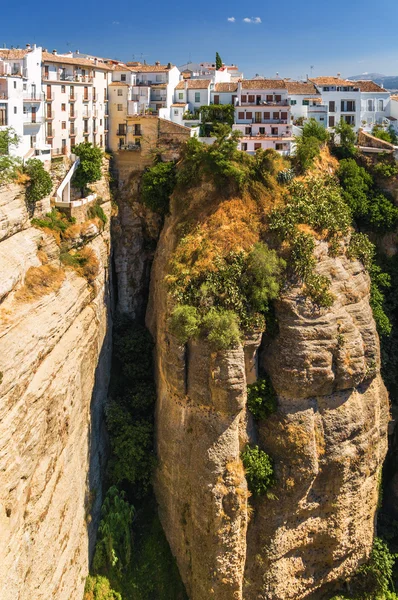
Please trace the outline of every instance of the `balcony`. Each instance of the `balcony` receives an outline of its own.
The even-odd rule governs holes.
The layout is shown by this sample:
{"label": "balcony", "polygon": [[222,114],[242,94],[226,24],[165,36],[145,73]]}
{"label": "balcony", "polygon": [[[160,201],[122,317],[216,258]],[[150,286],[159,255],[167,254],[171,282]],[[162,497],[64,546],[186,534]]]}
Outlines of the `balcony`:
{"label": "balcony", "polygon": [[0,92],[0,100],[8,100],[8,93],[6,92]]}
{"label": "balcony", "polygon": [[167,98],[167,96],[165,95],[158,95],[160,96],[151,95],[150,97],[150,101],[153,102],[165,102]]}
{"label": "balcony", "polygon": [[76,97],[72,96],[69,96],[68,100],[70,101],[68,102],[74,102],[76,101]]}
{"label": "balcony", "polygon": [[71,121],[76,119],[78,115],[79,114],[75,112],[74,114],[70,114],[69,116],[69,120],[71,120]]}
{"label": "balcony", "polygon": [[44,122],[44,118],[42,117],[37,116],[34,118],[27,116],[29,115],[24,115],[23,119],[23,123],[24,127],[28,127],[39,126]]}
{"label": "balcony", "polygon": [[123,137],[127,135],[127,129],[123,129],[123,128],[121,129],[119,128],[116,133],[117,136],[123,136]]}
{"label": "balcony", "polygon": [[85,97],[83,97],[83,102],[89,102],[91,101],[91,97],[89,96]]}
{"label": "balcony", "polygon": [[23,96],[23,102],[32,103],[40,103],[45,100],[44,99],[44,94],[38,93],[25,93]]}
{"label": "balcony", "polygon": [[282,124],[287,125],[291,122],[285,119],[264,119],[260,120],[250,119],[238,119],[240,118],[236,119],[236,124],[241,124],[245,125],[246,124],[248,125],[255,124],[259,125],[264,124],[274,125],[278,124]]}
{"label": "balcony", "polygon": [[45,120],[48,121],[53,120],[55,116],[55,111],[51,111],[49,112],[47,111],[45,116]]}
{"label": "balcony", "polygon": [[239,99],[235,105],[237,107],[245,107],[249,106],[253,107],[256,106],[260,107],[273,106],[286,106],[286,107],[290,106],[290,105],[288,100],[274,101],[260,101],[260,103],[256,102],[239,102]]}

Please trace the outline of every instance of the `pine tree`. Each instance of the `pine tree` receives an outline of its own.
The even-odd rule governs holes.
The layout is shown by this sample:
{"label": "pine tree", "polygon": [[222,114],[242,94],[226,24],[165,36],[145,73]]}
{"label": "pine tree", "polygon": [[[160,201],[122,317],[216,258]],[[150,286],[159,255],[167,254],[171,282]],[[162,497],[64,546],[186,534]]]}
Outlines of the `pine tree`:
{"label": "pine tree", "polygon": [[215,58],[216,66],[216,70],[220,69],[222,66],[222,60],[218,52],[216,52],[216,60]]}

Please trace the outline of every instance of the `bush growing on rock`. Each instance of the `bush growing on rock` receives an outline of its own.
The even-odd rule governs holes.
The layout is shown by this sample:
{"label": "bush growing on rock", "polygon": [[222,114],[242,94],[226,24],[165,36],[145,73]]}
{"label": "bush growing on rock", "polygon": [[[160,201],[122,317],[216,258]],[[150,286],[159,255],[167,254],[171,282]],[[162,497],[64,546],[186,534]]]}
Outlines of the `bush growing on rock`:
{"label": "bush growing on rock", "polygon": [[175,165],[173,162],[159,162],[147,169],[144,173],[141,180],[141,197],[144,204],[153,211],[163,215],[167,214],[169,210],[169,204],[170,196],[173,191],[176,182]]}
{"label": "bush growing on rock", "polygon": [[245,471],[249,489],[254,496],[267,495],[272,498],[272,494],[270,494],[269,489],[275,482],[274,471],[271,459],[264,451],[260,450],[258,446],[252,446],[247,445],[241,453],[241,457]]}
{"label": "bush growing on rock", "polygon": [[247,404],[248,408],[256,420],[264,420],[277,410],[277,395],[268,376],[263,378],[259,378],[255,383],[248,385],[248,397]]}
{"label": "bush growing on rock", "polygon": [[198,311],[195,307],[187,305],[177,305],[173,311],[170,318],[170,331],[183,343],[187,342],[188,340],[196,337],[199,333],[200,319]]}
{"label": "bush growing on rock", "polygon": [[34,206],[36,202],[42,199],[46,196],[49,195],[52,189],[52,181],[49,173],[45,170],[42,162],[37,159],[31,159],[26,162],[24,169],[29,178],[29,181],[26,192],[26,199],[30,207]]}
{"label": "bush growing on rock", "polygon": [[239,345],[241,337],[239,327],[239,323],[237,315],[232,311],[213,308],[203,317],[202,324],[204,330],[205,330],[207,339],[213,348],[218,351],[234,347]]}
{"label": "bush growing on rock", "polygon": [[73,178],[72,183],[81,190],[82,196],[86,195],[88,188],[88,184],[100,180],[102,175],[102,160],[103,154],[100,148],[92,146],[92,144],[88,142],[83,142],[72,148],[72,152],[80,158],[80,163]]}
{"label": "bush growing on rock", "polygon": [[88,576],[86,582],[84,593],[84,600],[122,600],[122,596],[117,592],[112,589],[109,581],[106,577],[99,575],[93,576]]}

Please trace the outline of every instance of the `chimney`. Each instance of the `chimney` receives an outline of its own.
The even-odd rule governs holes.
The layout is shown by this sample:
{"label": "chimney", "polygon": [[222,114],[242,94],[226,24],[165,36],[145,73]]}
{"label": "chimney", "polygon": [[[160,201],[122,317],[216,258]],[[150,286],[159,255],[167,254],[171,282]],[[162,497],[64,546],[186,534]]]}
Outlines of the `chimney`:
{"label": "chimney", "polygon": [[95,56],[94,61],[94,65],[98,65],[98,60]]}
{"label": "chimney", "polygon": [[34,43],[32,47],[33,50],[36,50],[37,47],[35,43]]}
{"label": "chimney", "polygon": [[341,77],[341,73],[337,73],[337,77],[340,78]]}
{"label": "chimney", "polygon": [[171,64],[169,61],[167,64],[167,68],[170,69],[171,69]]}
{"label": "chimney", "polygon": [[155,64],[156,66],[160,66],[160,62],[158,61],[156,61]]}
{"label": "chimney", "polygon": [[32,47],[31,46],[28,42],[26,45],[26,49],[28,50]]}
{"label": "chimney", "polygon": [[52,52],[53,55],[57,55],[57,50],[55,49],[53,49]]}
{"label": "chimney", "polygon": [[77,49],[75,53],[78,54],[79,54],[79,49]]}

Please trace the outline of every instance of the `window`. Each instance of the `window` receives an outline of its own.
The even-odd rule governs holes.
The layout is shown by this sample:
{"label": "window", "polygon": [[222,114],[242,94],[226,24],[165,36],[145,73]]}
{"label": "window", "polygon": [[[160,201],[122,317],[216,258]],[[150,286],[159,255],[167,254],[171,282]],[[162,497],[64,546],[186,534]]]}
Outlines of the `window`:
{"label": "window", "polygon": [[273,100],[273,96],[271,95],[266,95],[266,101],[268,102],[272,102]]}
{"label": "window", "polygon": [[242,119],[241,120],[245,118],[245,116],[244,112],[238,112],[238,119]]}
{"label": "window", "polygon": [[121,74],[121,80],[122,82],[126,82],[126,74]]}
{"label": "window", "polygon": [[73,99],[74,97],[74,86],[71,86],[70,89],[70,98]]}
{"label": "window", "polygon": [[101,127],[103,123],[103,119],[100,119],[99,123],[100,125]]}
{"label": "window", "polygon": [[302,105],[305,106],[309,106],[309,100],[304,99],[302,102]]}
{"label": "window", "polygon": [[66,87],[65,85],[61,85],[61,93],[65,93],[66,91]]}
{"label": "window", "polygon": [[117,92],[118,96],[122,96],[123,95],[123,91],[120,87]]}
{"label": "window", "polygon": [[118,104],[117,106],[117,110],[120,111],[124,110],[123,109],[123,105],[122,104]]}
{"label": "window", "polygon": [[253,95],[248,95],[248,102],[250,103],[254,103],[255,101],[255,96]]}
{"label": "window", "polygon": [[260,135],[265,135],[265,129],[264,127],[260,127],[259,130]]}
{"label": "window", "polygon": [[103,136],[101,133],[100,138],[100,147],[103,147]]}
{"label": "window", "polygon": [[286,112],[281,112],[280,118],[283,120],[286,120],[287,122],[288,117],[288,113]]}
{"label": "window", "polygon": [[61,105],[61,111],[66,111],[66,105],[67,104],[63,103]]}
{"label": "window", "polygon": [[181,100],[183,99],[183,92],[179,92],[178,95],[178,99]]}
{"label": "window", "polygon": [[271,117],[270,116],[271,113],[269,112],[264,112],[264,120],[270,120]]}
{"label": "window", "polygon": [[336,112],[335,105],[335,101],[329,101],[329,112]]}
{"label": "window", "polygon": [[257,150],[261,148],[261,143],[254,143],[254,150]]}
{"label": "window", "polygon": [[27,91],[27,85],[25,82],[23,85],[23,90],[26,91]]}
{"label": "window", "polygon": [[273,112],[273,120],[279,120],[279,112]]}
{"label": "window", "polygon": [[275,136],[279,135],[278,134],[278,128],[276,127],[272,127],[271,130],[271,134]]}
{"label": "window", "polygon": [[219,105],[220,101],[220,99],[219,95],[214,95],[214,103],[215,105]]}
{"label": "window", "polygon": [[374,111],[374,100],[372,99],[368,99],[367,104],[367,111],[372,112]]}
{"label": "window", "polygon": [[14,114],[17,114],[17,107],[14,107]]}
{"label": "window", "polygon": [[247,100],[247,95],[242,95],[241,98],[241,102],[245,102],[246,104]]}
{"label": "window", "polygon": [[245,130],[245,134],[247,135],[251,135],[251,127],[246,127]]}
{"label": "window", "polygon": [[241,143],[241,150],[243,151],[247,151],[247,143]]}
{"label": "window", "polygon": [[61,140],[62,148],[63,149],[67,148],[66,147],[66,139],[63,139]]}
{"label": "window", "polygon": [[277,102],[281,102],[282,98],[281,95],[275,95],[275,101]]}
{"label": "window", "polygon": [[246,114],[246,118],[248,119],[252,119],[252,112],[247,112]]}
{"label": "window", "polygon": [[174,115],[177,116],[178,116],[179,113],[178,109],[174,109]]}
{"label": "window", "polygon": [[378,102],[378,111],[384,111],[384,104],[383,99],[379,99]]}
{"label": "window", "polygon": [[279,151],[283,150],[284,145],[281,143],[277,143],[275,144],[275,148],[278,152],[279,149]]}
{"label": "window", "polygon": [[27,108],[24,104],[23,109],[23,114],[26,115],[28,111],[27,112]]}
{"label": "window", "polygon": [[292,105],[296,105],[297,104],[297,100],[290,100],[290,104]]}
{"label": "window", "polygon": [[355,116],[353,115],[344,115],[343,117],[346,123],[347,123],[352,126],[355,126]]}
{"label": "window", "polygon": [[33,148],[35,147],[36,141],[36,135],[31,135],[30,138],[30,147]]}
{"label": "window", "polygon": [[134,124],[134,135],[141,135],[142,131],[141,133],[141,124]]}
{"label": "window", "polygon": [[66,129],[66,122],[62,122],[61,128],[64,129]]}
{"label": "window", "polygon": [[195,103],[199,103],[200,101],[200,92],[195,92]]}
{"label": "window", "polygon": [[117,135],[126,135],[127,133],[127,125],[125,124],[119,124],[118,129]]}
{"label": "window", "polygon": [[262,117],[262,113],[260,112],[255,112],[255,122],[257,123],[261,123]]}
{"label": "window", "polygon": [[17,87],[16,81],[13,82],[14,85],[13,86],[15,90]]}
{"label": "window", "polygon": [[329,116],[329,127],[334,127],[335,125],[335,117],[333,116]]}

